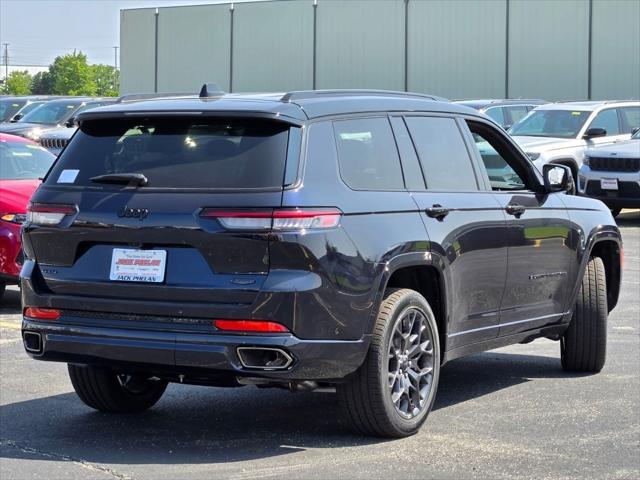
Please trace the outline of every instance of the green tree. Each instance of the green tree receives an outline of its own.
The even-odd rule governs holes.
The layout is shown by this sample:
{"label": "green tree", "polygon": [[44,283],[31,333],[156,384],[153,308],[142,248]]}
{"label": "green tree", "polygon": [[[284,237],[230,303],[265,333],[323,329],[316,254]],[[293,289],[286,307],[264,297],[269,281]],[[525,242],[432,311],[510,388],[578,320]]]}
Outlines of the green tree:
{"label": "green tree", "polygon": [[32,78],[30,74],[26,71],[12,71],[8,76],[2,89],[3,93],[13,95],[29,95],[31,92],[31,82]]}
{"label": "green tree", "polygon": [[112,66],[101,64],[91,66],[96,86],[96,95],[101,96],[119,96],[119,72]]}
{"label": "green tree", "polygon": [[96,85],[91,67],[87,63],[87,56],[81,52],[75,53],[57,57],[49,68],[49,72],[53,81],[53,93],[59,95],[82,95],[93,96],[96,92]]}
{"label": "green tree", "polygon": [[37,95],[49,95],[53,93],[53,79],[51,75],[47,70],[43,72],[39,72],[34,75],[31,84],[31,90],[32,94]]}

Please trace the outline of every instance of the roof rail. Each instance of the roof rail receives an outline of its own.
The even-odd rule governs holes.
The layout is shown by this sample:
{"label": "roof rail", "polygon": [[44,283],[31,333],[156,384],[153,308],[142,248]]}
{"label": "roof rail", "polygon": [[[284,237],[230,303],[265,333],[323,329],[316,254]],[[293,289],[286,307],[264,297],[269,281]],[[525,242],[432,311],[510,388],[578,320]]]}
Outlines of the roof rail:
{"label": "roof rail", "polygon": [[205,83],[202,87],[199,94],[199,98],[205,98],[221,96],[225,94],[225,93],[217,84],[213,83]]}
{"label": "roof rail", "polygon": [[193,93],[188,93],[168,92],[164,93],[161,92],[157,93],[145,93],[129,94],[123,95],[117,98],[116,103],[127,102],[141,100],[155,99],[169,97],[176,97],[193,96]]}
{"label": "roof rail", "polygon": [[374,96],[378,95],[425,99],[439,101],[448,101],[444,98],[431,95],[416,93],[387,90],[363,89],[328,89],[326,90],[314,90],[292,91],[283,95],[280,100],[283,102],[292,102],[297,100],[336,96]]}

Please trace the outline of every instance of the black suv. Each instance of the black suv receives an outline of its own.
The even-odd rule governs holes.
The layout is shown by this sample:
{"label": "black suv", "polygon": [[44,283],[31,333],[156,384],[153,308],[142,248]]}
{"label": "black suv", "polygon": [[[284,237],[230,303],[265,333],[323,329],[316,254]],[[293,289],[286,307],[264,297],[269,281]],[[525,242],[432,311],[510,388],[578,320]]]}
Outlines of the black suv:
{"label": "black suv", "polygon": [[[252,384],[303,390],[335,386],[348,418],[359,432],[399,438],[416,432],[433,406],[441,364],[464,355],[542,337],[560,340],[562,364],[566,370],[598,372],[605,363],[607,314],[617,303],[621,275],[622,239],[608,209],[598,201],[564,194],[573,187],[568,167],[548,165],[542,175],[499,126],[477,111],[424,95],[373,91],[318,91],[255,95],[225,95],[203,91],[201,97],[159,100],[102,107],[79,114],[79,129],[33,197],[24,231],[25,264],[22,271],[23,337],[26,350],[35,359],[67,362],[73,386],[84,403],[103,412],[138,413],[156,404],[169,382],[232,387]],[[493,185],[486,169],[512,170]]]}

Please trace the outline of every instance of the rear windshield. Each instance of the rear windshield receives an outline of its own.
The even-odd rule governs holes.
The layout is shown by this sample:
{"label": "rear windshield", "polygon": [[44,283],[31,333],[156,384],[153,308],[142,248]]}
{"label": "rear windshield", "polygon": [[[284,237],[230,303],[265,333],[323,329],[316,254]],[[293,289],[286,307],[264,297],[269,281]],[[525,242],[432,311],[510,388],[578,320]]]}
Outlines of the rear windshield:
{"label": "rear windshield", "polygon": [[124,118],[85,121],[66,149],[62,153],[47,179],[46,184],[66,184],[99,188],[122,188],[122,186],[91,181],[92,177],[110,174],[143,174],[149,182],[143,188],[218,189],[251,189],[282,188],[286,162],[289,126],[278,122],[255,119],[234,119],[166,117],[162,118]]}

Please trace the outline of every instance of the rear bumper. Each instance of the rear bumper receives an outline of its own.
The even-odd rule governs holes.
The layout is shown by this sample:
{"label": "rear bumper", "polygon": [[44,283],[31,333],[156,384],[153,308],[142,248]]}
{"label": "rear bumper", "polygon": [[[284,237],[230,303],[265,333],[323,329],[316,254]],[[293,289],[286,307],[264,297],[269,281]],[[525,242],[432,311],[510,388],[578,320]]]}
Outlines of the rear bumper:
{"label": "rear bumper", "polygon": [[[22,332],[38,333],[41,337],[41,352],[26,352],[34,359],[105,366],[181,374],[198,371],[201,376],[225,374],[241,377],[256,377],[289,380],[338,380],[353,372],[363,363],[368,347],[369,341],[367,337],[354,341],[301,340],[292,335],[232,335],[216,333],[185,333],[137,330],[65,323],[65,317],[55,321],[37,321],[27,318],[23,319]],[[267,371],[243,367],[237,353],[237,348],[246,346],[276,348],[282,349],[294,359],[291,366],[283,370]]]}

